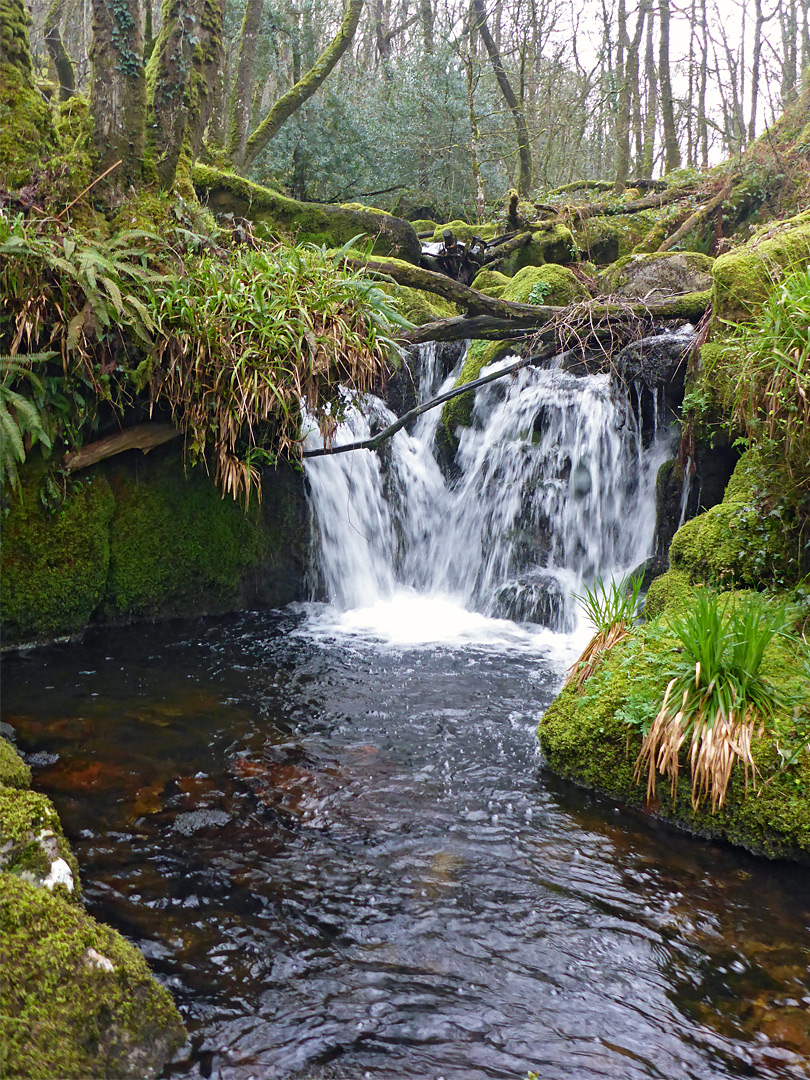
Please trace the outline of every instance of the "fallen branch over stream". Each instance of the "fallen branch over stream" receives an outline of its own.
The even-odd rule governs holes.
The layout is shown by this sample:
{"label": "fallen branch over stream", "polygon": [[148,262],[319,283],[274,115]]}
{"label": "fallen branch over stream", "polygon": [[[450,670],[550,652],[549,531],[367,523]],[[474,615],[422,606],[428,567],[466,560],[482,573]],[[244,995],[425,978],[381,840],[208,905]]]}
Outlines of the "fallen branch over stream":
{"label": "fallen branch over stream", "polygon": [[[426,412],[431,410],[464,393],[475,391],[478,388],[515,373],[522,368],[549,359],[557,353],[556,346],[551,346],[538,353],[521,359],[506,367],[452,389],[408,411],[383,430],[368,439],[304,451],[301,457],[310,458],[338,454],[361,449],[376,450],[385,442],[410,422]],[[562,354],[563,359],[576,353],[574,349]]]}
{"label": "fallen branch over stream", "polygon": [[146,453],[158,446],[180,437],[184,434],[172,424],[155,422],[137,425],[101,439],[66,454],[63,460],[64,467],[69,473],[81,470],[108,458],[131,449],[139,449]]}

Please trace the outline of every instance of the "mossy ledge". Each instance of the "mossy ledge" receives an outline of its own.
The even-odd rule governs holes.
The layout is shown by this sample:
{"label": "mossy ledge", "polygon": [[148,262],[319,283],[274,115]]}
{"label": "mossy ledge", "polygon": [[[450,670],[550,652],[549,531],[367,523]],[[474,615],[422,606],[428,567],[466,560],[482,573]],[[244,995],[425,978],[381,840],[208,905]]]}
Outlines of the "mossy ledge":
{"label": "mossy ledge", "polygon": [[327,247],[339,247],[362,235],[373,242],[373,251],[379,255],[391,255],[417,264],[421,254],[421,245],[411,223],[381,211],[353,204],[341,205],[303,203],[229,172],[202,165],[195,165],[192,176],[195,188],[202,201],[215,213],[228,213],[260,223],[278,237],[289,237]]}
{"label": "mossy ledge", "polygon": [[80,633],[90,625],[224,612],[252,607],[278,606],[302,598],[307,539],[307,521],[302,477],[289,467],[267,472],[263,478],[264,498],[246,513],[232,499],[225,499],[202,467],[186,470],[176,448],[164,447],[147,456],[134,451],[93,468],[86,478],[73,485],[57,511],[44,509],[39,497],[44,465],[40,462],[25,470],[22,497],[14,496],[3,530],[1,607],[4,649],[48,642]]}
{"label": "mossy ledge", "polygon": [[[774,741],[766,736],[754,739],[753,754],[758,772],[757,788],[746,791],[743,770],[736,766],[724,805],[713,813],[706,804],[697,811],[691,809],[689,767],[683,767],[674,800],[667,781],[658,780],[656,799],[646,802],[646,772],[638,783],[633,770],[641,744],[639,729],[626,723],[626,716],[655,713],[665,690],[669,665],[677,657],[675,640],[667,630],[666,613],[686,603],[683,575],[658,588],[653,608],[663,612],[611,651],[580,690],[569,685],[540,719],[538,733],[541,749],[549,767],[561,776],[638,808],[702,837],[724,840],[770,858],[786,858],[810,864],[810,756],[806,755],[793,766],[783,769]],[[772,680],[802,697],[805,708],[810,704],[810,691],[798,660],[787,648],[772,645],[766,660],[766,672]]]}

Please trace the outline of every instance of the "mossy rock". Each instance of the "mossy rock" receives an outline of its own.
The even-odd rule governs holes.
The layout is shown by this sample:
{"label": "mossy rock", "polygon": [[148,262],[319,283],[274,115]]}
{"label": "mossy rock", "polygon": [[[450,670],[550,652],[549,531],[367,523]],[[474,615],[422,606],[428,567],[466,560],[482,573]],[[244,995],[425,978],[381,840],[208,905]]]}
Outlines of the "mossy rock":
{"label": "mossy rock", "polygon": [[[475,340],[469,346],[461,372],[454,386],[456,388],[475,380],[480,376],[482,369],[507,355],[514,349],[514,345],[508,342]],[[457,446],[457,437],[456,432],[459,427],[471,427],[475,393],[469,392],[458,396],[445,403],[442,409],[441,422],[449,442],[448,447],[454,453]]]}
{"label": "mossy rock", "polygon": [[0,735],[0,785],[9,788],[21,790],[29,789],[31,781],[31,772],[30,768],[9,740]]}
{"label": "mossy rock", "polygon": [[538,267],[548,263],[555,264],[567,264],[577,259],[577,245],[569,227],[559,223],[552,228],[535,231],[529,241],[505,259],[499,268],[508,276],[512,276],[525,267]]}
{"label": "mossy rock", "polygon": [[429,219],[417,219],[410,222],[412,226],[418,235],[430,233],[432,237],[438,227],[438,223],[436,221]]}
{"label": "mossy rock", "polygon": [[0,871],[16,876],[34,885],[62,895],[64,899],[77,902],[81,893],[78,865],[63,834],[57,812],[48,798],[39,792],[0,787]]}
{"label": "mossy rock", "polygon": [[229,213],[262,224],[274,235],[293,237],[299,241],[330,247],[340,247],[360,235],[373,242],[373,251],[380,255],[390,255],[418,264],[421,254],[421,245],[410,222],[371,208],[300,202],[234,174],[198,164],[193,169],[193,183],[202,201],[215,213]]}
{"label": "mossy rock", "polygon": [[518,271],[508,283],[501,294],[502,299],[516,302],[545,304],[555,306],[564,306],[588,298],[590,294],[569,267],[554,264],[547,264],[539,266],[528,266]]}
{"label": "mossy rock", "polygon": [[[755,737],[752,750],[758,773],[756,790],[746,784],[743,770],[735,765],[724,805],[713,813],[707,804],[692,810],[687,743],[682,750],[682,769],[674,801],[667,780],[659,778],[655,799],[646,804],[646,769],[637,781],[633,771],[642,741],[639,727],[627,719],[651,721],[658,709],[680,652],[663,616],[659,616],[611,650],[580,689],[569,685],[541,718],[537,735],[548,766],[559,775],[606,794],[630,807],[642,807],[656,816],[704,837],[723,839],[772,858],[790,858],[810,863],[810,754],[789,769],[784,769],[772,737]],[[770,645],[763,669],[764,674],[810,707],[810,692],[799,658],[782,644]],[[789,725],[792,717],[785,715],[777,719]]]}
{"label": "mossy rock", "polygon": [[669,556],[673,568],[687,573],[691,580],[738,588],[787,587],[799,579],[798,546],[798,528],[781,500],[779,479],[773,467],[766,466],[755,452],[749,450],[739,459],[722,502],[682,525],[672,540]]}
{"label": "mossy rock", "polygon": [[433,242],[439,242],[443,240],[443,233],[448,229],[452,231],[456,240],[468,245],[475,237],[487,241],[494,239],[497,234],[497,226],[491,222],[475,225],[459,220],[454,220],[447,223],[436,226],[433,237]]}
{"label": "mossy rock", "polygon": [[109,476],[115,496],[115,509],[110,528],[110,560],[105,599],[107,616],[144,617],[231,610],[238,606],[243,576],[248,569],[259,565],[267,552],[257,508],[248,516],[232,498],[224,498],[202,467],[185,470],[181,459],[173,452],[138,464],[136,471],[123,466],[111,468]]}
{"label": "mossy rock", "polygon": [[589,261],[599,265],[609,264],[631,254],[636,247],[643,242],[655,224],[655,218],[648,211],[635,214],[625,214],[590,217],[576,223],[574,227],[575,242]]}
{"label": "mossy rock", "polygon": [[810,262],[810,210],[795,217],[760,230],[745,246],[718,257],[713,266],[713,309],[715,320],[735,323],[752,318],[775,284],[792,271],[806,267]]}
{"label": "mossy rock", "polygon": [[664,613],[680,615],[687,612],[694,597],[694,588],[688,574],[682,570],[671,569],[652,580],[646,595],[643,611],[645,619],[652,619]]}
{"label": "mossy rock", "polygon": [[501,298],[506,288],[509,284],[511,280],[508,276],[498,271],[485,268],[478,272],[471,284],[472,288],[495,298]]}
{"label": "mossy rock", "polygon": [[383,289],[398,300],[397,309],[404,317],[417,326],[458,315],[456,306],[433,293],[401,285],[386,285]]}
{"label": "mossy rock", "polygon": [[638,254],[627,256],[619,260],[600,277],[600,285],[606,293],[626,298],[661,299],[669,296],[703,291],[712,288],[712,258],[699,252],[666,252],[650,254]]}
{"label": "mossy rock", "polygon": [[71,483],[69,493],[61,507],[54,512],[44,509],[38,498],[43,469],[28,470],[21,496],[14,495],[3,530],[0,607],[2,614],[5,647],[45,641],[80,631],[85,628],[103,598],[110,556],[109,529],[114,507],[114,499],[109,484],[102,476]]}
{"label": "mossy rock", "polygon": [[[510,278],[491,270],[481,270],[472,286],[483,277],[485,283],[494,282],[503,300],[527,303],[538,285],[542,287],[543,295],[538,303],[563,306],[588,296],[587,291],[569,268],[553,264],[539,266],[526,266]],[[478,378],[483,368],[514,351],[515,342],[475,340],[471,343],[455,389]],[[453,398],[443,406],[441,417],[447,448],[454,453],[457,446],[457,428],[471,426],[474,401],[473,392]]]}
{"label": "mossy rock", "polygon": [[11,189],[19,188],[29,183],[36,172],[42,172],[56,144],[51,107],[34,85],[29,40],[30,15],[21,0],[0,0],[0,134],[0,186]]}
{"label": "mossy rock", "polygon": [[154,980],[142,955],[115,930],[97,923],[84,910],[8,874],[0,874],[0,952],[3,975],[3,1008],[0,1014],[1,1074],[11,1080],[50,1080],[55,1077],[90,1078],[154,1078],[186,1039],[182,1021],[168,992]]}

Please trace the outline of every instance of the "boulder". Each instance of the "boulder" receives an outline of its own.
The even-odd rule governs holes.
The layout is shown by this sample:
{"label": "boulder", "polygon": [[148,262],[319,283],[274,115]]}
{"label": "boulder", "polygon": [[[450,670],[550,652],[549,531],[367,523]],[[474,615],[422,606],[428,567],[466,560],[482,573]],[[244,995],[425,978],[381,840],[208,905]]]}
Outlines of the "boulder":
{"label": "boulder", "polygon": [[667,252],[663,253],[631,255],[621,259],[601,275],[600,284],[606,293],[613,296],[646,300],[659,300],[672,296],[702,291],[712,287],[712,268],[714,261],[711,257],[697,252]]}

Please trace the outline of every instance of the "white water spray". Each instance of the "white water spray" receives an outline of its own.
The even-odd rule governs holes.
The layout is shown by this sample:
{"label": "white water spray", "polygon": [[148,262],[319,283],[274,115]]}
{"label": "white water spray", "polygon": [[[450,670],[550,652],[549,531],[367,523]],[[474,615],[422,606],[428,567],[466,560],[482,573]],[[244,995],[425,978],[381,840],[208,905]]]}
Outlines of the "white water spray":
{"label": "white water spray", "polygon": [[[553,365],[540,369],[530,367],[476,391],[473,426],[461,430],[457,455],[458,477],[448,483],[433,454],[433,443],[441,409],[422,414],[412,434],[400,430],[380,452],[359,451],[307,460],[314,542],[314,564],[318,593],[328,598],[343,629],[375,632],[395,641],[513,639],[537,632],[515,624],[535,623],[554,631],[572,631],[577,621],[571,594],[596,575],[623,575],[648,557],[653,542],[655,473],[672,448],[670,440],[658,422],[651,447],[643,447],[641,428],[629,402],[606,375],[576,377]],[[363,438],[395,418],[377,398],[366,398],[361,412],[352,408],[336,435],[337,444]],[[435,345],[423,347],[419,400],[425,400],[455,382],[457,370],[439,387],[439,350]]]}

